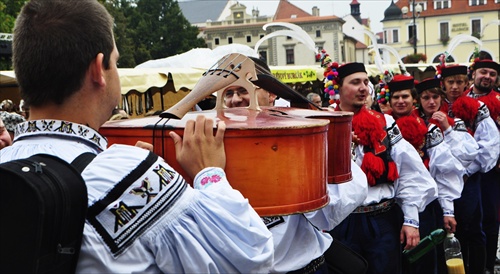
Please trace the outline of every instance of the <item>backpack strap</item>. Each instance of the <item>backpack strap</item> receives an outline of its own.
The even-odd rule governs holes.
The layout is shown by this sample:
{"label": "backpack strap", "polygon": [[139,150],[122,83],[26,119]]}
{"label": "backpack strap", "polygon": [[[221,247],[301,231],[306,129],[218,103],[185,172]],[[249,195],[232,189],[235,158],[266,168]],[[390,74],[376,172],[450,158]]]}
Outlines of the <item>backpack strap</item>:
{"label": "backpack strap", "polygon": [[81,154],[71,162],[71,165],[81,174],[86,167],[96,156],[96,154],[90,152],[86,152]]}

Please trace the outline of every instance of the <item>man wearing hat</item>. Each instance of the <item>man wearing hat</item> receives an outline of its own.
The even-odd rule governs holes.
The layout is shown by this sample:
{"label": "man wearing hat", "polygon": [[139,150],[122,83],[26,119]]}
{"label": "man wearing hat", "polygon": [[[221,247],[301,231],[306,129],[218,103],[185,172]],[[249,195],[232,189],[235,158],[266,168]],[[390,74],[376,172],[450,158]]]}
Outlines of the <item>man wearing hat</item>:
{"label": "man wearing hat", "polygon": [[407,249],[412,249],[417,245],[420,239],[419,230],[419,214],[429,203],[437,198],[437,188],[436,184],[423,164],[417,152],[407,141],[403,139],[399,129],[392,117],[367,109],[365,105],[366,100],[369,95],[368,76],[363,63],[349,63],[336,68],[340,99],[337,110],[350,111],[354,113],[352,124],[354,133],[353,159],[361,168],[367,176],[369,185],[367,198],[339,225],[331,232],[332,236],[339,240],[365,257],[369,265],[368,273],[402,273],[401,264],[402,256],[401,243]]}
{"label": "man wearing hat", "polygon": [[[295,214],[283,216],[262,217],[263,221],[273,235],[274,249],[274,262],[270,270],[271,273],[329,273],[324,254],[331,245],[333,240],[331,236],[323,231],[332,229],[356,208],[366,198],[367,190],[366,177],[359,167],[352,163],[353,178],[351,181],[341,184],[328,184],[329,204],[319,210],[303,214]],[[265,62],[257,58],[249,57],[254,62],[258,79],[251,82],[256,86],[257,100],[258,105],[264,109],[273,106],[277,95],[291,101],[295,105],[306,105],[310,104],[320,107],[318,104],[300,94],[275,78]],[[230,108],[239,107],[248,107],[250,103],[250,93],[244,87],[232,85],[225,88],[223,93],[225,106]],[[269,169],[273,173],[272,167],[261,167]],[[334,254],[340,250],[332,250]],[[286,196],[286,187],[283,192]]]}
{"label": "man wearing hat", "polygon": [[[414,102],[417,98],[417,89],[415,89],[414,78],[410,76],[400,75],[395,75],[392,81],[388,83],[390,94],[389,103],[392,109],[390,113],[396,121],[404,139],[410,143],[418,152],[422,161],[436,182],[438,189],[438,198],[434,200],[419,214],[420,224],[420,231],[421,237],[425,237],[438,228],[444,228],[449,232],[454,232],[456,225],[454,215],[453,200],[459,197],[463,184],[462,176],[464,168],[461,164],[452,154],[449,145],[444,140],[443,134],[440,128],[436,125],[432,123],[428,124],[424,120],[414,113]],[[421,258],[415,263],[412,266],[416,273],[437,273],[437,253],[435,249]],[[427,84],[427,81],[419,85],[420,89]],[[442,263],[444,266],[444,259]]]}
{"label": "man wearing hat", "polygon": [[482,175],[493,169],[497,161],[499,153],[499,137],[498,130],[490,116],[488,108],[484,103],[465,96],[468,83],[467,72],[467,66],[453,65],[441,68],[441,78],[447,99],[440,109],[448,113],[450,117],[457,117],[463,120],[469,133],[473,136],[479,146],[478,155],[471,164],[467,166],[464,175],[465,183],[461,197],[455,201],[455,209],[458,223],[456,236],[461,242],[465,266],[467,273],[483,273],[485,268],[485,252],[486,240],[482,225],[483,209],[481,195],[481,187]]}
{"label": "man wearing hat", "polygon": [[[483,214],[483,230],[486,236],[486,269],[493,274],[495,264],[499,224],[498,216],[500,207],[500,185],[499,181],[500,173],[500,159],[497,158],[496,167],[481,175],[481,182]],[[472,73],[473,85],[467,92],[467,96],[474,98],[484,103],[489,108],[490,116],[495,122],[498,130],[500,130],[500,94],[495,90],[495,86],[500,70],[500,65],[492,60],[484,59],[482,60],[476,60],[472,66]]]}

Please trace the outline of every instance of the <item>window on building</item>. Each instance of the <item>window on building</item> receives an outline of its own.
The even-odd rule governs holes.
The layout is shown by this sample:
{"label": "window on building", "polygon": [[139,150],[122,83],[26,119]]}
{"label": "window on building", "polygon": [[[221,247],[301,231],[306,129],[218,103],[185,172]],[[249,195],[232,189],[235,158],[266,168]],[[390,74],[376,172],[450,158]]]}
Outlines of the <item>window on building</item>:
{"label": "window on building", "polygon": [[384,44],[398,43],[400,42],[399,33],[399,29],[386,29],[388,30],[384,30],[383,41]]}
{"label": "window on building", "polygon": [[246,38],[246,42],[248,43],[252,42],[250,41],[252,40],[250,35],[247,35]]}
{"label": "window on building", "polygon": [[480,38],[481,28],[481,20],[479,19],[472,19],[471,22],[471,35],[477,37],[475,38]]}
{"label": "window on building", "polygon": [[418,33],[418,30],[417,25],[414,25],[412,24],[408,26],[408,41],[412,42],[413,45],[413,40]]}
{"label": "window on building", "polygon": [[398,29],[393,29],[392,32],[392,43],[399,43],[399,33]]}
{"label": "window on building", "polygon": [[451,7],[451,1],[449,0],[434,0],[434,9],[447,9]]}
{"label": "window on building", "polygon": [[321,37],[321,30],[316,30],[316,37]]}
{"label": "window on building", "polygon": [[228,44],[232,44],[233,42],[233,37],[228,37]]}
{"label": "window on building", "polygon": [[292,37],[291,36],[287,36],[286,39],[287,40],[292,40]]}
{"label": "window on building", "polygon": [[286,64],[294,64],[294,49],[292,48],[287,48],[286,51]]}
{"label": "window on building", "polygon": [[214,44],[217,45],[221,44],[220,43],[220,39],[219,38],[215,38],[214,40]]}
{"label": "window on building", "polygon": [[259,37],[260,39],[264,37],[265,35],[264,34],[260,34]]}
{"label": "window on building", "polygon": [[447,22],[441,22],[440,25],[440,39],[443,43],[447,43],[448,42],[450,37],[449,36],[449,23]]}
{"label": "window on building", "polygon": [[472,6],[485,5],[487,0],[469,0],[469,5]]}

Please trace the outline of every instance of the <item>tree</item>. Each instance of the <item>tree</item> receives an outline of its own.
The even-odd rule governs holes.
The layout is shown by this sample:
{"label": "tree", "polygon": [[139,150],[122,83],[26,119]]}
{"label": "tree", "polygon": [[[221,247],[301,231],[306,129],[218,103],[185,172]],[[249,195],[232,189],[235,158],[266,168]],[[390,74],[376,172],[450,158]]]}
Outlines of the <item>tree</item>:
{"label": "tree", "polygon": [[[189,22],[183,15],[176,0],[137,0],[137,11],[135,14],[136,18],[132,18],[130,27],[136,30],[134,40],[136,48],[136,52],[135,59],[138,64],[151,59],[156,59],[163,58],[182,53],[194,48],[201,47],[206,47],[204,40],[197,37],[199,31],[197,27],[192,26]],[[142,58],[148,57],[138,49],[149,51],[150,59],[144,59]]]}
{"label": "tree", "polygon": [[134,45],[133,38],[135,34],[135,30],[129,28],[130,20],[127,18],[132,17],[135,11],[134,2],[127,0],[101,0],[108,11],[113,17],[115,22],[114,31],[117,48],[120,54],[119,62],[118,66],[122,68],[131,68],[136,66],[134,55]]}
{"label": "tree", "polygon": [[[15,20],[25,2],[28,0],[0,0],[0,33],[12,33],[14,28]],[[11,56],[0,56],[0,70],[8,70],[12,69],[12,65]]]}

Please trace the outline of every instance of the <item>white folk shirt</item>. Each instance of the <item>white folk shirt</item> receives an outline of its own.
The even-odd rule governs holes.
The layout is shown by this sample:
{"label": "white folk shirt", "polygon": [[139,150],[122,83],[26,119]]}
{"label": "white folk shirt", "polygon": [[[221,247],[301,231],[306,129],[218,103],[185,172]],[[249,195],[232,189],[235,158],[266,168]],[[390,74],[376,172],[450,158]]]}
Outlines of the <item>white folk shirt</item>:
{"label": "white folk shirt", "polygon": [[347,217],[366,197],[368,189],[368,185],[365,174],[355,163],[351,161],[352,173],[352,180],[341,184],[328,184],[329,203],[324,207],[319,210],[303,214],[297,214],[285,216],[268,217],[264,217],[263,220],[273,235],[274,246],[275,250],[274,255],[274,262],[270,273],[284,273],[302,268],[310,262],[323,254],[330,246],[333,240],[329,233],[321,231],[330,231]]}
{"label": "white folk shirt", "polygon": [[444,216],[454,216],[454,206],[453,201],[461,197],[461,193],[463,188],[463,176],[465,169],[459,160],[453,156],[450,146],[444,140],[444,136],[439,127],[433,124],[429,124],[426,139],[426,146],[429,157],[429,172],[437,184],[438,190],[438,200],[441,206]]}
{"label": "white folk shirt", "polygon": [[49,153],[70,162],[83,152],[99,153],[82,174],[87,184],[89,200],[89,217],[85,224],[83,242],[76,273],[224,273],[246,272],[263,273],[269,271],[273,257],[273,247],[272,236],[260,218],[239,191],[234,190],[226,179],[224,171],[219,168],[206,168],[195,177],[193,189],[162,159],[146,150],[132,146],[114,145],[105,150],[107,144],[105,138],[89,127],[69,122],[41,120],[28,122],[18,125],[13,145],[0,151],[0,162],[27,157],[39,153]]}
{"label": "white folk shirt", "polygon": [[[394,198],[401,208],[404,215],[404,225],[412,226],[418,228],[418,214],[423,211],[428,204],[437,198],[437,185],[422,162],[421,158],[413,146],[403,139],[399,130],[392,116],[384,114],[386,122],[388,134],[392,146],[390,154],[397,167],[399,178],[392,183],[376,185],[368,188],[368,196],[362,204],[364,206],[378,203],[384,199],[389,199]],[[364,157],[363,146],[360,145],[355,148],[355,161],[360,167]]]}

